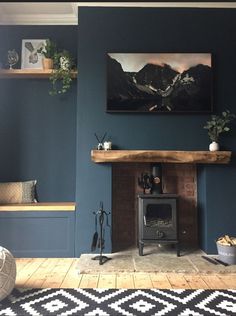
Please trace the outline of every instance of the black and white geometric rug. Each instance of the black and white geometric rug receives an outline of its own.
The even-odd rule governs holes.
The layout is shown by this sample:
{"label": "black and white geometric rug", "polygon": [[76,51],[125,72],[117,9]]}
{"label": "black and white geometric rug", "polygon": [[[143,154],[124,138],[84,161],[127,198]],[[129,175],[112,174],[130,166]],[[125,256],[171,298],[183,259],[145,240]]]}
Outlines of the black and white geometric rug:
{"label": "black and white geometric rug", "polygon": [[146,315],[155,316],[171,315],[176,316],[206,316],[204,315],[231,316],[236,315],[236,290],[175,290],[141,289],[137,290],[125,289],[14,289],[11,295],[0,303],[0,315],[14,316],[23,315],[21,316],[35,315],[33,316],[50,315],[65,316],[69,315],[90,316],[114,316],[118,315],[131,316],[142,316]]}

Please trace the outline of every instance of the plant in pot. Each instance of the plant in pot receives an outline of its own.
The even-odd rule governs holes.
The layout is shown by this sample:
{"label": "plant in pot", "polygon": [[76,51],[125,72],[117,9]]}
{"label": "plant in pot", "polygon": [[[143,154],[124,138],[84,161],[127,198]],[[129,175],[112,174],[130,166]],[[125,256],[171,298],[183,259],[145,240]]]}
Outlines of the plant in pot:
{"label": "plant in pot", "polygon": [[219,150],[219,146],[218,142],[220,134],[227,132],[231,131],[230,130],[229,124],[230,124],[232,120],[236,118],[236,115],[229,112],[231,111],[227,110],[223,112],[222,111],[222,115],[212,115],[210,121],[207,121],[207,123],[204,127],[204,129],[207,129],[209,137],[212,142],[209,146],[209,150],[211,151],[215,151]]}
{"label": "plant in pot", "polygon": [[68,51],[64,50],[61,52],[55,52],[53,60],[54,64],[54,68],[49,78],[52,84],[52,88],[50,92],[49,91],[50,95],[53,95],[62,94],[68,91],[70,88],[72,80],[71,72],[73,69],[74,64],[73,59]]}
{"label": "plant in pot", "polygon": [[45,69],[53,69],[53,58],[56,52],[56,44],[52,41],[49,39],[47,39],[45,43],[43,45],[38,51],[42,56],[43,54],[42,62],[44,70]]}

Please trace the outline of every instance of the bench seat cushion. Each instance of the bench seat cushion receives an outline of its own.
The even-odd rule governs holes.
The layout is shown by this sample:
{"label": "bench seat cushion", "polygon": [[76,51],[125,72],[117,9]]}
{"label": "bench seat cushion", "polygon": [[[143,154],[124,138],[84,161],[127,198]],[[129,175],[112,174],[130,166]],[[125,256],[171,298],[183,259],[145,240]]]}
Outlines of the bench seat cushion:
{"label": "bench seat cushion", "polygon": [[32,181],[18,182],[12,182],[0,183],[0,204],[14,204],[29,203],[33,203],[37,202],[36,197],[36,185],[37,181],[35,180],[30,180]]}

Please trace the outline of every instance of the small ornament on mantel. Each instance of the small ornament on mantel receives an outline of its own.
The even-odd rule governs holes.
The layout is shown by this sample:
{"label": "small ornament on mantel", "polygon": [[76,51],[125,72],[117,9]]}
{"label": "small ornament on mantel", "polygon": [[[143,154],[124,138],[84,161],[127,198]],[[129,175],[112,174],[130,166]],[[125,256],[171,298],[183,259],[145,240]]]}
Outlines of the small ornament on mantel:
{"label": "small ornament on mantel", "polygon": [[203,128],[208,130],[208,135],[210,139],[212,142],[209,146],[209,150],[212,151],[218,151],[219,149],[219,144],[218,142],[220,134],[227,132],[231,131],[230,130],[229,123],[236,118],[236,115],[229,112],[231,111],[227,110],[223,111],[221,116],[219,115],[212,115],[210,121],[207,121],[207,124]]}
{"label": "small ornament on mantel", "polygon": [[105,141],[103,144],[104,150],[111,150],[112,148],[112,142],[110,141]]}

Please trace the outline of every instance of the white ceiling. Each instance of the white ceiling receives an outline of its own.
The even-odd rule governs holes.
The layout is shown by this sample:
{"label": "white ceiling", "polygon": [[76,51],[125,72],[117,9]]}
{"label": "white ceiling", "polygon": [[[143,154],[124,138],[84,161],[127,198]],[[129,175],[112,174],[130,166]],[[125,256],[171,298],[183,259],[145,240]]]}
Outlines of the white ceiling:
{"label": "white ceiling", "polygon": [[22,3],[0,3],[0,25],[10,24],[27,25],[56,25],[60,24],[65,25],[74,25],[78,24],[78,8],[77,4],[70,2],[64,2],[59,3],[53,2],[46,2],[44,3],[40,2],[36,3],[30,2],[25,3],[21,2]]}
{"label": "white ceiling", "polygon": [[81,3],[79,2],[19,2],[8,3],[3,1],[0,5],[0,25],[78,25],[78,7],[87,6],[95,6],[124,7],[201,7],[224,8],[236,8],[236,3],[230,2],[193,2],[189,3],[183,2],[129,2],[86,2]]}

